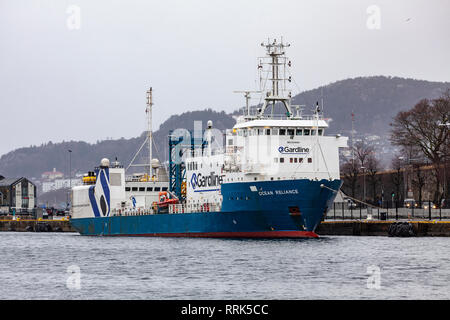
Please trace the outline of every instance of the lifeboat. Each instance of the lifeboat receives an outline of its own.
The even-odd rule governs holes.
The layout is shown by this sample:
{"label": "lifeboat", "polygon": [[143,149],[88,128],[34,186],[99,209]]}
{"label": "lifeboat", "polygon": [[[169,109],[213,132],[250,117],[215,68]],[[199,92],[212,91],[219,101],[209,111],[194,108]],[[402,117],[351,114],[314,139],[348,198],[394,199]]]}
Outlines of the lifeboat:
{"label": "lifeboat", "polygon": [[156,203],[157,208],[159,213],[168,211],[168,206],[171,204],[178,204],[179,202],[179,200],[174,198],[170,198],[167,192],[165,191],[161,191],[163,192],[159,192],[159,202]]}

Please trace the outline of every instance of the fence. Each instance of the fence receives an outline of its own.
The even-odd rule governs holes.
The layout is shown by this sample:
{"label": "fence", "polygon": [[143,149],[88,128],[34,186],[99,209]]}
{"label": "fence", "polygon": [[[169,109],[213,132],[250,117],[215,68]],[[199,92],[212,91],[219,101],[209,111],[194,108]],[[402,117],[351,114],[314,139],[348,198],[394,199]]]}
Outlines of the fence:
{"label": "fence", "polygon": [[27,215],[35,216],[36,214],[36,208],[29,208],[31,209],[23,208],[15,208],[7,206],[0,206],[0,215],[6,216],[9,215],[16,215],[21,216],[19,215],[29,216]]}
{"label": "fence", "polygon": [[387,203],[382,207],[369,207],[365,205],[361,205],[356,207],[350,205],[346,202],[335,202],[323,219],[330,220],[344,220],[363,219],[386,220],[411,219],[412,220],[437,220],[450,219],[450,209],[444,208],[437,208],[430,202],[426,202],[420,207],[400,207],[395,205],[395,203]]}

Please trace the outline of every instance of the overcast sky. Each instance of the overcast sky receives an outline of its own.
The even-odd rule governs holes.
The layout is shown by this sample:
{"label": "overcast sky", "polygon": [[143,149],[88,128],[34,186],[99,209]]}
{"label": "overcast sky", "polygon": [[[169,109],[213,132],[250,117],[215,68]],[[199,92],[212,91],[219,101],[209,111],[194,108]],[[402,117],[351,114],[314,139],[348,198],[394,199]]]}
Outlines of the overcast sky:
{"label": "overcast sky", "polygon": [[293,75],[301,90],[306,90],[350,77],[376,75],[389,75],[436,81],[450,81],[450,0],[376,0],[282,1],[278,0],[226,1],[204,0],[118,1],[80,0],[62,1],[0,0],[0,122],[1,126],[0,155],[17,148],[40,144],[47,141],[78,140],[93,142],[107,138],[135,137],[145,130],[145,92],[151,85],[154,90],[154,129],[171,115],[210,107],[215,110],[232,111],[244,105],[243,97],[232,91],[256,88],[256,61],[263,53],[260,43],[269,37],[283,36],[291,45],[287,54],[293,62]]}

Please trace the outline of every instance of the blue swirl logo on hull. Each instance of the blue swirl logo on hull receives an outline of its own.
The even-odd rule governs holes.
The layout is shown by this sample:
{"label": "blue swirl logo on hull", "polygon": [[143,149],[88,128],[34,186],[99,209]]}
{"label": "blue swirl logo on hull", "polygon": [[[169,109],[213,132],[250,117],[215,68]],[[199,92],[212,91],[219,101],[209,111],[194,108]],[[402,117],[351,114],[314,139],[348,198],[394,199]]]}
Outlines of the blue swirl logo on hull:
{"label": "blue swirl logo on hull", "polygon": [[109,173],[109,168],[104,168],[96,170],[96,174],[97,178],[95,186],[91,186],[89,189],[89,197],[92,209],[95,217],[109,216],[110,212],[110,196]]}

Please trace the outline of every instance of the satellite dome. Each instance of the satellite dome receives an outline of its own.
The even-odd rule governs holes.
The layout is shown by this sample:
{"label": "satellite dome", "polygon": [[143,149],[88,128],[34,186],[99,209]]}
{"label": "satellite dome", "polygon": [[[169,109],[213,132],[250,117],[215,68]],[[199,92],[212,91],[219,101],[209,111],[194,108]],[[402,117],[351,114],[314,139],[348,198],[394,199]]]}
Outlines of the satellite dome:
{"label": "satellite dome", "polygon": [[101,161],[100,166],[103,167],[109,167],[110,163],[109,159],[105,158],[104,157]]}
{"label": "satellite dome", "polygon": [[158,159],[155,158],[151,160],[151,164],[152,168],[156,169],[156,168],[160,167],[160,163]]}

